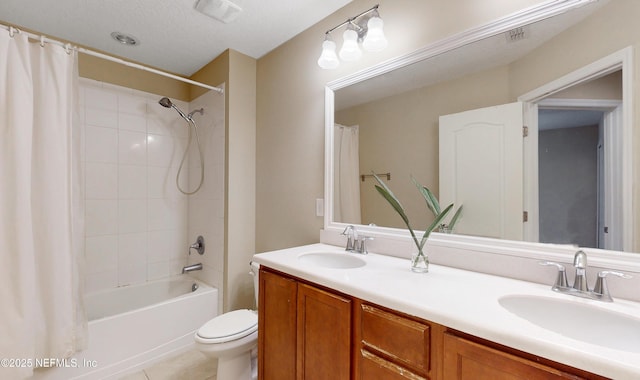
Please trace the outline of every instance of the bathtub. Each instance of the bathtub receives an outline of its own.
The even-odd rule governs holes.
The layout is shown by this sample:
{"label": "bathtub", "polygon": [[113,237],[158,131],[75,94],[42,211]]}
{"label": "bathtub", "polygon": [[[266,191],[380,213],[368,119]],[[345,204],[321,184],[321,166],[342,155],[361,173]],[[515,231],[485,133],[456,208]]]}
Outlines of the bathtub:
{"label": "bathtub", "polygon": [[[88,347],[76,354],[66,367],[57,367],[35,370],[33,380],[69,380],[118,379],[127,373],[139,370],[165,357],[179,353],[194,346],[193,335],[204,323],[217,315],[218,295],[217,289],[195,280],[185,275],[169,279],[122,287],[102,292],[86,295],[85,302],[88,319]],[[197,290],[192,291],[196,283]]]}

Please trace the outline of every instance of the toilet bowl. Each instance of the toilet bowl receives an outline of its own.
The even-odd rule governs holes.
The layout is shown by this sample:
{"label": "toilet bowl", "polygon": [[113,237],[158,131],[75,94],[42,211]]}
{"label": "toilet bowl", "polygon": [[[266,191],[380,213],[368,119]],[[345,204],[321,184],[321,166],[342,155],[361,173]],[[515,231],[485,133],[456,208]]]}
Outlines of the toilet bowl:
{"label": "toilet bowl", "polygon": [[[195,334],[194,338],[197,349],[207,356],[218,359],[217,380],[251,380],[255,375],[255,371],[252,371],[252,352],[257,347],[258,331],[258,320],[257,311],[242,309],[228,312],[218,316],[205,323]],[[254,277],[254,285],[257,305],[258,281],[259,264],[251,263],[251,272]]]}

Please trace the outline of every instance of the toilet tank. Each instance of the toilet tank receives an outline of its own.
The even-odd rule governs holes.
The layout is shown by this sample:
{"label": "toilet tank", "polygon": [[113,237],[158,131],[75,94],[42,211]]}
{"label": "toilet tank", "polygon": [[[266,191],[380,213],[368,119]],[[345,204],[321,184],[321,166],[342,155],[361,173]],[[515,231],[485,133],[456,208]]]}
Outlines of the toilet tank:
{"label": "toilet tank", "polygon": [[257,309],[259,296],[258,298],[259,282],[259,270],[260,266],[259,264],[254,262],[250,262],[251,270],[251,275],[253,276],[254,292],[255,301],[256,305],[256,309]]}

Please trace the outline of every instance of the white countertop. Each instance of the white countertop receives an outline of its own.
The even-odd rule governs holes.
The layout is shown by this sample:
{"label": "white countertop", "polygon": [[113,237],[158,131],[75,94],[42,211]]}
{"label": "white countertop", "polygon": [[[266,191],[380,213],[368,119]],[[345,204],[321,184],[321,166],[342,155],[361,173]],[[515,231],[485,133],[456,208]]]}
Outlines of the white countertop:
{"label": "white countertop", "polygon": [[[544,285],[430,264],[428,274],[410,272],[409,260],[371,253],[364,255],[345,253],[343,248],[320,243],[254,255],[254,262],[361,299],[430,321],[491,341],[604,376],[616,379],[640,379],[640,354],[616,350],[572,339],[540,327],[505,310],[498,302],[500,297],[517,294],[549,297],[575,301],[619,312],[640,319],[640,303],[617,299],[611,303],[583,299],[550,291],[551,285]],[[299,255],[311,252],[327,252],[354,255],[366,261],[366,266],[350,269],[331,269],[304,263],[297,259]]]}

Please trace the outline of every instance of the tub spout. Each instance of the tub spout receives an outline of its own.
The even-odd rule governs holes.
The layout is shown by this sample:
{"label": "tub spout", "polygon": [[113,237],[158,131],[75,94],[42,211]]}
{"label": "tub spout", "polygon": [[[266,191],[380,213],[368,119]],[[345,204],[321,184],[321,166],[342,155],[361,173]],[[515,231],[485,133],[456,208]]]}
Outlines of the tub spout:
{"label": "tub spout", "polygon": [[183,274],[193,271],[200,270],[204,269],[201,263],[196,263],[198,264],[194,264],[183,267],[182,271],[182,275]]}

